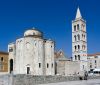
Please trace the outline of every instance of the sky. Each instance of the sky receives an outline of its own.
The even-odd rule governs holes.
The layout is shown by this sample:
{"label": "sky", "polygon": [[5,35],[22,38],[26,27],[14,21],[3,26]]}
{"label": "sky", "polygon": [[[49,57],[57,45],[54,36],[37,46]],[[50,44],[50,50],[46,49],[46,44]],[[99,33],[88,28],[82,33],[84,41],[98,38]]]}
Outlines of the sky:
{"label": "sky", "polygon": [[76,15],[76,11],[79,6],[83,19],[85,19],[87,24],[87,34],[88,54],[100,52],[100,12],[100,0],[0,0],[0,51],[7,51],[8,47],[8,44],[15,41],[17,39],[23,37],[23,35],[25,31],[26,30],[34,27],[39,29],[40,30],[44,33],[44,38],[47,39],[51,39],[55,41],[55,50],[57,51],[61,49],[63,50],[66,56],[71,57],[72,55],[72,27],[71,29],[72,24],[72,20],[74,20]]}

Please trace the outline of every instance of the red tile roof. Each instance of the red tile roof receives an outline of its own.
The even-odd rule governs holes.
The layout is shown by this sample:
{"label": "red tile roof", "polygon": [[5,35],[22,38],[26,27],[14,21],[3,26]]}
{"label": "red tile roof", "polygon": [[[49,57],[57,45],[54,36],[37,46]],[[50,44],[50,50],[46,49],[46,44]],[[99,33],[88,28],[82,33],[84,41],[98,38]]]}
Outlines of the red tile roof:
{"label": "red tile roof", "polygon": [[97,53],[93,54],[89,54],[86,56],[95,56],[100,55],[100,53]]}
{"label": "red tile roof", "polygon": [[6,52],[0,51],[0,54],[7,54],[8,55],[10,53]]}

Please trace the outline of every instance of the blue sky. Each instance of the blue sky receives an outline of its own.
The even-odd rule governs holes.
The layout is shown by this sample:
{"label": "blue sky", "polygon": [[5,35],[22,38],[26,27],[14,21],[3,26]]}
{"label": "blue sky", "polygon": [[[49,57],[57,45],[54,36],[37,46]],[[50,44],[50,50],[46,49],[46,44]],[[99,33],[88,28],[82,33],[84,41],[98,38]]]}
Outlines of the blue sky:
{"label": "blue sky", "polygon": [[18,38],[23,37],[23,32],[29,28],[35,27],[44,32],[44,38],[51,39],[52,39],[55,41],[56,49],[57,50],[61,49],[64,50],[65,54],[69,56],[71,56],[72,46],[72,38],[71,29],[72,31],[71,25],[71,21],[75,18],[76,12],[78,6],[80,7],[81,13],[83,17],[86,21],[87,23],[88,49],[88,53],[93,53],[100,52],[100,37],[99,39],[100,33],[100,0],[4,0],[0,1],[0,50],[3,51],[7,51],[7,47],[8,43],[15,41]]}

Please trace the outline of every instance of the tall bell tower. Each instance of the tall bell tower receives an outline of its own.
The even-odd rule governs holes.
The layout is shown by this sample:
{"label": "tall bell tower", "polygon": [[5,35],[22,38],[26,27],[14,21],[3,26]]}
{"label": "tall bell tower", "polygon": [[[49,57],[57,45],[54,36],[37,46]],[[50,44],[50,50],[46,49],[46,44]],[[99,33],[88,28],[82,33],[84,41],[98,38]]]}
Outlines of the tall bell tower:
{"label": "tall bell tower", "polygon": [[80,62],[80,70],[83,71],[87,70],[87,39],[86,26],[86,22],[82,17],[80,11],[80,10],[78,7],[75,20],[72,21],[72,55],[73,61],[77,61]]}

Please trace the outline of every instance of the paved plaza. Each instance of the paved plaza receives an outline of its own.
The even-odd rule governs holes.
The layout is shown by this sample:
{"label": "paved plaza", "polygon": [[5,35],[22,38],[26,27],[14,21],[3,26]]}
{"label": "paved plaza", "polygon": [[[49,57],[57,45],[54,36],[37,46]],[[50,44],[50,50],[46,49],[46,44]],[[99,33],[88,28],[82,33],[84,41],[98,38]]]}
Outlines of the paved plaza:
{"label": "paved plaza", "polygon": [[90,80],[77,81],[70,81],[57,83],[45,84],[39,84],[42,85],[100,85],[100,79],[92,79]]}

